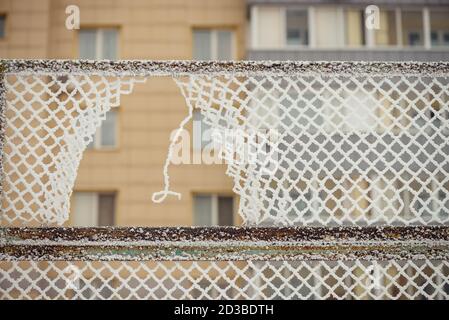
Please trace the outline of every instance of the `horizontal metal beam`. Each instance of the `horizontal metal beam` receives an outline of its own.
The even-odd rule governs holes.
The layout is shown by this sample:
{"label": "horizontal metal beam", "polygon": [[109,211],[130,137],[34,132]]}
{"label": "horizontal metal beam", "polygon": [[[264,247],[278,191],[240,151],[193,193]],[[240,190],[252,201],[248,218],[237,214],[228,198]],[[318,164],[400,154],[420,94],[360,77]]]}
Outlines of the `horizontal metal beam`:
{"label": "horizontal metal beam", "polygon": [[412,47],[408,48],[396,48],[391,48],[374,49],[370,48],[351,48],[337,49],[319,48],[283,49],[261,49],[257,48],[248,50],[247,55],[248,59],[253,60],[282,60],[305,61],[370,61],[423,61],[427,62],[432,61],[449,61],[449,50],[438,48],[429,49]]}
{"label": "horizontal metal beam", "polygon": [[443,0],[397,0],[393,1],[389,0],[323,0],[247,0],[247,5],[291,5],[295,6],[300,5],[337,5],[349,5],[358,6],[363,9],[364,6],[373,5],[382,5],[383,9],[386,7],[393,8],[400,6],[405,6],[418,8],[422,9],[423,6],[437,6],[443,9],[449,4]]}
{"label": "horizontal metal beam", "polygon": [[95,74],[121,76],[174,76],[198,74],[213,75],[223,75],[223,74],[264,76],[269,75],[290,75],[294,74],[303,75],[335,75],[340,76],[349,75],[376,75],[383,76],[406,75],[435,76],[449,76],[449,62],[385,62],[323,61],[314,62],[306,61],[209,61],[173,60],[124,60],[118,61],[98,60],[12,60],[0,60],[0,73],[13,74],[70,74],[74,75],[81,74]]}
{"label": "horizontal metal beam", "polygon": [[131,228],[115,227],[89,228],[0,228],[0,260],[6,261],[17,260],[53,261],[58,260],[74,261],[79,260],[97,261],[156,260],[162,261],[207,260],[235,261],[242,260],[404,260],[413,260],[428,259],[445,260],[449,259],[449,226],[422,226],[417,227],[343,227],[333,228],[311,227],[227,227]]}

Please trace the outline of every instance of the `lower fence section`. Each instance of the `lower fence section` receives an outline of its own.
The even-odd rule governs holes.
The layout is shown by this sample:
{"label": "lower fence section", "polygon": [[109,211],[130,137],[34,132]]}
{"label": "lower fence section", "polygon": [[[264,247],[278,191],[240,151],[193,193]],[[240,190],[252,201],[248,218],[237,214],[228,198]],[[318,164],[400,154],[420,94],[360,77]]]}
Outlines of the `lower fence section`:
{"label": "lower fence section", "polygon": [[392,261],[358,261],[78,261],[74,262],[62,261],[0,261],[0,298],[5,299],[449,299],[449,262],[441,260]]}
{"label": "lower fence section", "polygon": [[277,228],[245,227],[123,228],[0,228],[0,299],[295,299],[449,299],[449,227],[443,226],[415,227],[369,227],[309,228],[299,227]]}

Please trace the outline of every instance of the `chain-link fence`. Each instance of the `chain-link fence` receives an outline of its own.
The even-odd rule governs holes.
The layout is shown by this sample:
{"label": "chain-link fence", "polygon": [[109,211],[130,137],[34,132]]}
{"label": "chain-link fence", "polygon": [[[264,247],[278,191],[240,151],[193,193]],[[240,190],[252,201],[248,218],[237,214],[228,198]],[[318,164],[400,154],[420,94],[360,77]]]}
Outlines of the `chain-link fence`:
{"label": "chain-link fence", "polygon": [[3,298],[72,299],[447,299],[449,295],[448,230],[444,227],[328,228],[249,228],[218,227],[214,228],[71,228],[5,229],[0,266],[0,288]]}
{"label": "chain-link fence", "polygon": [[[8,60],[1,62],[2,79],[0,88],[2,165],[1,222],[4,227],[1,241],[0,286],[2,298],[294,298],[376,298],[447,299],[448,290],[449,148],[449,63],[359,63],[128,61],[113,62]],[[188,104],[189,115],[181,124],[171,143],[164,170],[165,188],[152,198],[156,202],[176,193],[170,190],[168,170],[179,134],[196,109],[201,111],[207,124],[214,128],[215,151],[228,165],[227,174],[234,180],[234,190],[240,198],[239,212],[246,226],[272,226],[266,229],[185,229],[181,235],[178,229],[149,229],[15,229],[10,226],[62,225],[68,216],[70,198],[81,156],[108,110],[119,104],[121,94],[132,94],[133,86],[152,76],[172,76]]]}

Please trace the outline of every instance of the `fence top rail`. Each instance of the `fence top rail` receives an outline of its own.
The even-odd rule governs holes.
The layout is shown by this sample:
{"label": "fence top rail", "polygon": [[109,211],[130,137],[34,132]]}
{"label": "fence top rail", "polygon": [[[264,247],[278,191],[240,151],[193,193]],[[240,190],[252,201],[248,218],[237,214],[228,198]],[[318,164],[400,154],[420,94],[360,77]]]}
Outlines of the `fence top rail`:
{"label": "fence top rail", "polygon": [[354,260],[358,259],[371,260],[410,259],[449,259],[449,226],[422,226],[416,227],[340,227],[333,228],[311,227],[171,227],[150,228],[132,227],[127,228],[113,227],[91,228],[0,228],[0,260],[179,260]]}
{"label": "fence top rail", "polygon": [[103,60],[45,60],[5,59],[0,61],[0,73],[13,74],[95,74],[115,76],[182,76],[195,74],[202,75],[217,75],[232,74],[238,76],[290,75],[357,76],[369,75],[388,76],[408,75],[413,76],[449,76],[449,62],[372,62],[336,61],[332,62],[284,61],[203,61],[181,60],[121,60],[117,61]]}
{"label": "fence top rail", "polygon": [[449,226],[382,226],[360,227],[236,227],[220,227],[215,227],[42,227],[38,228],[22,227],[10,227],[0,228],[0,239],[12,239],[33,240],[94,242],[103,241],[125,241],[129,242],[144,241],[170,241],[174,242],[207,241],[217,242],[228,241],[238,241],[249,242],[258,241],[281,242],[322,241],[330,242],[349,241],[381,241],[440,240],[449,241]]}

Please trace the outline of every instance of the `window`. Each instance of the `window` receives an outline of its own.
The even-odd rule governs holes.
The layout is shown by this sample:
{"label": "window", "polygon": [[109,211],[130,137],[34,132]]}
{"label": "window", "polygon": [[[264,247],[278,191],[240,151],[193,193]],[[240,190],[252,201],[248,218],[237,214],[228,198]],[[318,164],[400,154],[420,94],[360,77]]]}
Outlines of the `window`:
{"label": "window", "polygon": [[[401,125],[407,128],[408,131],[413,134],[420,134],[421,130],[426,132],[431,136],[436,128],[441,129],[443,135],[449,134],[449,129],[447,125],[449,118],[449,113],[444,106],[447,102],[447,98],[441,99],[442,88],[434,84],[428,92],[422,95],[422,98],[413,103],[411,108],[408,108],[407,114],[401,120]],[[415,97],[413,92],[409,92],[404,96],[412,101]],[[410,103],[406,101],[403,101],[403,107],[406,108]],[[430,84],[429,80],[424,80],[426,84]],[[446,86],[448,83],[446,80]]]}
{"label": "window", "polygon": [[431,36],[431,46],[449,46],[449,11],[431,11],[430,14]]}
{"label": "window", "polygon": [[118,43],[117,39],[118,35],[117,29],[113,28],[96,28],[94,29],[81,29],[79,32],[79,57],[82,59],[108,59],[113,60],[117,59]]}
{"label": "window", "polygon": [[88,145],[87,149],[102,149],[113,148],[117,146],[117,125],[118,111],[114,110],[110,110],[110,111],[106,113],[106,117],[99,128],[97,130],[93,137],[93,141]]}
{"label": "window", "polygon": [[345,8],[345,33],[346,31],[345,40],[346,45],[355,47],[365,45],[365,25],[364,10],[359,9],[355,9]]}
{"label": "window", "polygon": [[4,15],[0,15],[0,39],[5,37],[6,21],[6,16]]}
{"label": "window", "polygon": [[204,122],[204,116],[199,109],[195,109],[193,113],[193,149],[196,151],[201,151],[212,143],[212,127],[208,124]]}
{"label": "window", "polygon": [[447,31],[440,30],[436,31],[432,31],[431,34],[431,45],[434,46],[449,46],[449,30]]}
{"label": "window", "polygon": [[[313,119],[316,125],[321,125],[324,130],[328,133],[345,132],[369,132],[375,130],[377,124],[376,107],[377,99],[374,93],[369,93],[373,91],[370,85],[365,85],[364,88],[358,88],[352,84],[350,84],[341,90],[339,86],[332,86],[330,90],[324,90],[321,94],[322,100],[315,98],[310,92],[308,99],[314,102],[314,106],[322,110],[321,114]],[[314,124],[310,121],[310,125]]]}
{"label": "window", "polygon": [[421,45],[422,42],[421,37],[421,33],[418,31],[414,32],[409,32],[408,35],[408,45],[413,46],[417,46]]}
{"label": "window", "polygon": [[[376,46],[393,46],[398,44],[397,36],[396,13],[394,10],[381,10],[379,14],[379,29],[375,30],[374,37],[375,37],[374,41]],[[412,21],[406,23],[413,23]]]}
{"label": "window", "polygon": [[[81,59],[108,59],[113,60],[117,58],[117,36],[118,34],[117,29],[111,28],[98,28],[94,29],[81,29],[79,32],[79,51]],[[114,110],[110,110],[106,115],[106,119],[102,122],[101,126],[94,135],[93,140],[87,147],[89,149],[112,148],[117,146],[117,112]]]}
{"label": "window", "polygon": [[[416,181],[412,181],[410,184],[410,188],[405,188],[401,195],[404,205],[401,215],[406,218],[413,218],[414,215],[421,216],[429,220],[438,218],[439,219],[443,219],[447,218],[447,208],[449,207],[449,203],[445,202],[445,197],[448,190],[444,186],[440,186],[437,182],[433,181],[429,185],[424,185]],[[414,193],[409,190],[419,190],[419,193]]]}
{"label": "window", "polygon": [[223,196],[215,194],[199,194],[194,196],[194,225],[201,226],[214,226],[212,225],[230,226],[234,224],[234,198],[231,196]]}
{"label": "window", "polygon": [[[372,215],[377,216],[385,215],[390,218],[396,215],[404,220],[409,221],[421,217],[427,221],[435,219],[448,219],[447,209],[449,208],[449,202],[445,201],[446,194],[449,191],[447,187],[439,181],[432,180],[430,183],[423,183],[418,180],[413,180],[401,179],[393,180],[389,174],[384,177],[379,177],[376,184],[371,187]],[[392,190],[401,190],[398,195]]]}
{"label": "window", "polygon": [[424,46],[423,31],[423,16],[422,11],[402,11],[401,16],[402,23],[403,43],[406,46]]}
{"label": "window", "polygon": [[318,205],[319,205],[316,192],[317,184],[316,186],[316,181],[307,181],[308,183],[307,189],[301,189],[305,187],[304,186],[304,181],[300,181],[295,187],[287,193],[282,191],[281,196],[285,203],[279,203],[279,206],[286,206],[285,209],[286,219],[292,221],[299,220],[300,216],[306,219],[312,219],[314,214],[318,213]]}
{"label": "window", "polygon": [[232,31],[224,29],[195,29],[193,32],[193,59],[200,60],[232,60],[235,58],[234,51],[235,51],[234,44],[234,35]]}
{"label": "window", "polygon": [[303,10],[287,10],[286,15],[286,41],[287,45],[308,45],[308,20],[307,11]]}
{"label": "window", "polygon": [[115,209],[115,193],[91,192],[74,192],[72,200],[73,220],[73,226],[109,226],[114,225]]}

